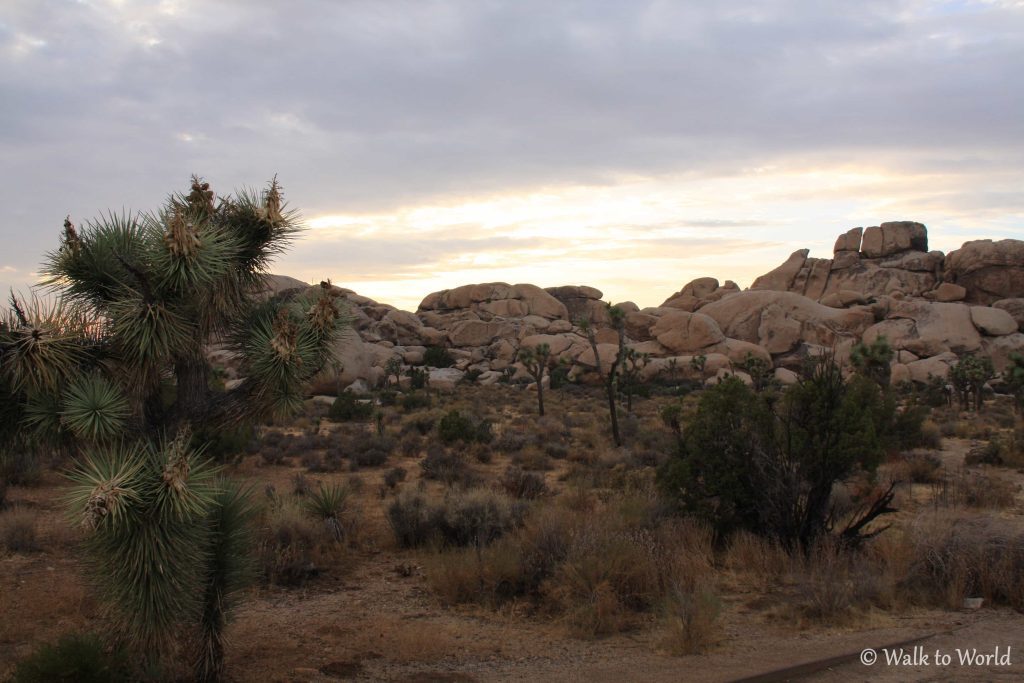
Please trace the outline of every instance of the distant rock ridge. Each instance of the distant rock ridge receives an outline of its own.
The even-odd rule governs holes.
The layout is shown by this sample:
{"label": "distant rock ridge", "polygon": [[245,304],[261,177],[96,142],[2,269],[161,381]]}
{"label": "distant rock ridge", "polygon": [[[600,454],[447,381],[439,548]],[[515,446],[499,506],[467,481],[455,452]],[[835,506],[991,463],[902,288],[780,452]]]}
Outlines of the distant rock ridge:
{"label": "distant rock ridge", "polygon": [[[806,356],[832,348],[844,363],[854,343],[885,336],[895,350],[892,381],[926,382],[930,376],[945,377],[960,353],[985,353],[1001,371],[1011,353],[1024,351],[1024,240],[972,240],[950,254],[929,250],[927,228],[919,222],[899,221],[846,231],[837,238],[831,259],[811,257],[807,249],[796,250],[785,262],[757,279],[744,291],[733,282],[704,277],[689,282],[656,307],[640,308],[633,302],[622,302],[628,345],[650,357],[641,374],[647,380],[667,372],[697,380],[690,359],[701,354],[707,361],[699,379],[713,382],[730,373],[749,380],[740,368],[749,355],[771,363],[780,382],[793,382]],[[606,368],[614,356],[617,340],[600,290],[580,284],[542,289],[534,285],[495,282],[467,285],[426,295],[414,313],[379,303],[347,289],[334,288],[348,304],[354,332],[339,344],[340,374],[324,375],[321,389],[350,385],[354,390],[381,384],[388,361],[398,358],[404,366],[423,365],[427,346],[446,346],[455,360],[454,369],[430,370],[432,387],[451,387],[468,372],[483,384],[495,383],[507,372],[525,381],[529,374],[518,360],[519,349],[548,344],[553,355],[569,364],[572,379],[596,381],[594,350],[579,324],[586,319],[596,332],[597,354]],[[307,286],[303,282],[284,276],[268,276],[268,294]]]}

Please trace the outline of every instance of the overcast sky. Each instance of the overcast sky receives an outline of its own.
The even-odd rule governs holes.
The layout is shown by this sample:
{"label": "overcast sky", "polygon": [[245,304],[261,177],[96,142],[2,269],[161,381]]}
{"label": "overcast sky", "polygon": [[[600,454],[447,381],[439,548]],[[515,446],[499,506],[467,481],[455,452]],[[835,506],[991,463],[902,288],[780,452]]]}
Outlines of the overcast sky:
{"label": "overcast sky", "polygon": [[611,299],[655,306],[695,276],[710,275],[745,286],[801,246],[828,257],[836,235],[847,228],[906,218],[928,224],[932,247],[950,251],[971,238],[1024,238],[1024,0],[820,0],[700,1],[414,0],[228,1],[2,0],[0,21],[0,286],[25,287],[46,251],[56,246],[65,214],[80,224],[106,210],[152,210],[197,172],[223,193],[279,176],[291,205],[300,209],[311,228],[273,270],[311,281],[326,277],[381,301],[412,309],[429,291],[492,280],[597,286]]}

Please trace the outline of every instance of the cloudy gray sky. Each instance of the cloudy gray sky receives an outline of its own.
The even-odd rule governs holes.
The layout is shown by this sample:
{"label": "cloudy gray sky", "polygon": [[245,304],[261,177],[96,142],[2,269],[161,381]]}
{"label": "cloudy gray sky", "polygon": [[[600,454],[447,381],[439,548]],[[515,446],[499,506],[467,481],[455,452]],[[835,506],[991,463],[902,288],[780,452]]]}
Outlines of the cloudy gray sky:
{"label": "cloudy gray sky", "polygon": [[928,224],[933,247],[950,250],[969,239],[1024,236],[1024,2],[1017,0],[512,1],[486,0],[259,1],[3,0],[0,11],[0,286],[24,287],[57,238],[65,213],[80,223],[108,209],[151,209],[198,172],[223,193],[279,175],[291,204],[301,209],[311,229],[275,269],[310,281],[326,277],[383,301],[412,308],[429,291],[471,282],[498,280],[598,286],[611,299],[656,305],[694,276],[711,275],[745,284],[802,245],[826,256],[840,230],[908,218]]}

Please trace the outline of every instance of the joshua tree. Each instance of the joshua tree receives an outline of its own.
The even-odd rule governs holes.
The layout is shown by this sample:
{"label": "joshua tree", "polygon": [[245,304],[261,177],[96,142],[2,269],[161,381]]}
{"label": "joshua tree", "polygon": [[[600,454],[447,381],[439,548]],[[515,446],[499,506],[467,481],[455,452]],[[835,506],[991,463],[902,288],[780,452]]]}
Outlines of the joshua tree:
{"label": "joshua tree", "polygon": [[617,306],[606,304],[612,328],[618,333],[618,349],[607,375],[604,375],[594,327],[590,320],[585,318],[578,321],[577,325],[587,338],[591,346],[594,357],[594,365],[598,375],[604,379],[608,402],[613,439],[616,446],[622,445],[617,416],[616,395],[618,391],[618,376],[622,365],[627,353],[627,348],[625,344],[625,312]]}
{"label": "joshua tree", "polygon": [[707,355],[702,354],[691,357],[690,364],[691,368],[699,375],[701,385],[703,385],[705,378],[704,373],[707,359]]}
{"label": "joshua tree", "polygon": [[961,405],[961,409],[968,409],[973,405],[975,412],[981,412],[983,405],[983,389],[986,382],[996,376],[990,357],[967,354],[950,370],[949,377],[956,392]]}
{"label": "joshua tree", "polygon": [[621,390],[625,396],[627,413],[632,414],[634,392],[640,384],[640,374],[649,361],[650,353],[642,353],[630,348],[626,348],[623,359],[623,364],[621,370]]}
{"label": "joshua tree", "polygon": [[761,392],[769,386],[772,375],[772,367],[770,363],[748,351],[741,365],[745,372],[751,377],[753,389],[757,392]]}
{"label": "joshua tree", "polygon": [[891,373],[891,362],[895,353],[884,335],[878,337],[871,343],[859,342],[852,347],[850,357],[850,362],[857,371],[876,382],[881,388],[889,385]]}
{"label": "joshua tree", "polygon": [[1011,353],[1009,356],[1009,362],[1003,373],[1003,379],[1005,383],[1010,390],[1015,399],[1015,407],[1019,414],[1024,408],[1024,355],[1017,353]]}
{"label": "joshua tree", "polygon": [[538,408],[540,416],[544,416],[543,387],[543,380],[551,357],[550,346],[546,343],[542,343],[535,347],[524,347],[519,350],[519,359],[534,378],[537,386]]}
{"label": "joshua tree", "polygon": [[[202,457],[201,434],[267,415],[286,413],[302,405],[302,386],[328,363],[343,320],[328,282],[315,293],[260,301],[266,265],[298,231],[297,215],[285,209],[276,179],[262,192],[246,191],[216,201],[209,185],[194,177],[189,194],[172,195],[163,209],[153,214],[109,215],[79,230],[67,219],[60,247],[48,255],[44,266],[51,304],[35,298],[28,303],[12,295],[11,310],[0,327],[0,449],[73,444],[79,458],[72,475],[71,507],[88,531],[88,560],[116,634],[154,663],[183,643],[195,643],[194,676],[201,681],[222,676],[225,616],[233,594],[245,577],[247,497],[215,477],[215,468]],[[239,357],[243,382],[231,391],[215,393],[204,349],[213,341],[227,344]]]}

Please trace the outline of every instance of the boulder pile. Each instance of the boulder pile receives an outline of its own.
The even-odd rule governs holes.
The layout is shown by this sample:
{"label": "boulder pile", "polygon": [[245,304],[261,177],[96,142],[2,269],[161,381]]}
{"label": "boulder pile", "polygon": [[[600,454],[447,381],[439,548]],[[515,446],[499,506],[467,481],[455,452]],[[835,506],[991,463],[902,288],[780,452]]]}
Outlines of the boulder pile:
{"label": "boulder pile", "polygon": [[[928,231],[921,223],[902,221],[849,230],[837,238],[831,259],[811,258],[807,249],[796,250],[783,264],[756,279],[748,290],[706,276],[688,283],[658,306],[641,308],[631,301],[616,304],[623,310],[627,345],[649,358],[641,376],[648,381],[664,374],[712,382],[730,372],[743,378],[742,365],[751,356],[767,363],[781,382],[792,382],[806,357],[832,348],[841,362],[855,343],[885,337],[895,351],[892,380],[926,382],[931,376],[944,377],[962,353],[982,353],[991,357],[997,370],[1003,369],[1011,352],[1024,352],[1024,240],[972,241],[948,254],[928,249]],[[479,383],[494,383],[507,374],[515,378],[529,376],[518,360],[519,349],[547,344],[554,358],[562,359],[574,380],[595,381],[598,362],[606,368],[616,354],[618,340],[600,290],[580,285],[541,288],[534,285],[498,283],[471,284],[426,295],[415,312],[404,311],[338,287],[334,290],[348,305],[352,331],[338,346],[338,364],[325,374],[322,390],[341,386],[360,391],[381,384],[389,366],[423,366],[430,347],[445,347],[454,361],[452,368],[428,368],[431,387],[452,387],[469,372]],[[268,293],[309,286],[281,275],[268,278]],[[703,356],[703,367],[691,360]]]}

